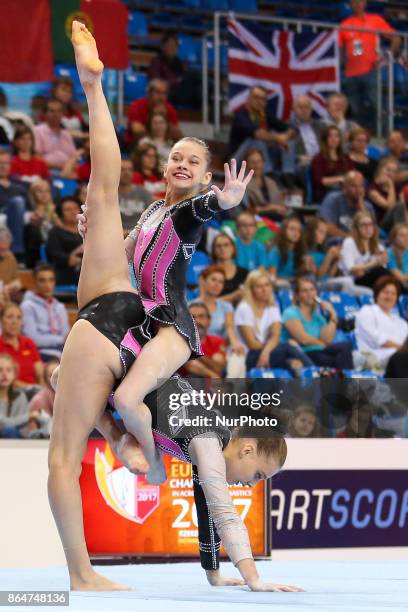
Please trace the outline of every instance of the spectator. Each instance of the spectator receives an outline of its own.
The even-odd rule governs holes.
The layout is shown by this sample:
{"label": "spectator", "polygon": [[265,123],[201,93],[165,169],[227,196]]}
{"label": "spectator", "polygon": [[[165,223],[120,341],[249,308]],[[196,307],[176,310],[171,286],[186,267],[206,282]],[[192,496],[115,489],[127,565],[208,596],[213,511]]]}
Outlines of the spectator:
{"label": "spectator", "polygon": [[212,265],[203,270],[200,276],[200,294],[196,301],[204,303],[207,307],[211,318],[211,322],[207,331],[211,334],[227,339],[232,352],[240,354],[244,354],[244,348],[239,341],[234,324],[233,308],[231,304],[219,298],[223,289],[225,278],[225,274],[222,266]]}
{"label": "spectator", "polygon": [[348,120],[346,117],[348,106],[348,99],[343,93],[334,93],[328,97],[327,104],[327,109],[328,115],[322,121],[323,125],[337,127],[341,133],[344,148],[348,145],[350,131],[360,126],[354,121]]}
{"label": "spectator", "polygon": [[300,369],[304,365],[311,363],[303,352],[296,347],[289,343],[280,343],[282,325],[280,312],[274,301],[272,282],[267,271],[255,270],[250,273],[245,282],[244,297],[238,306],[235,315],[235,324],[247,348],[246,363],[247,370],[257,367],[264,368],[286,368],[292,370]]}
{"label": "spectator", "polygon": [[17,261],[10,249],[12,236],[7,227],[3,226],[0,226],[0,303],[4,304],[17,295],[22,287],[18,272],[18,266]]}
{"label": "spectator", "polygon": [[91,171],[90,148],[90,142],[89,137],[84,137],[82,148],[77,150],[76,154],[67,161],[61,171],[61,177],[86,183],[89,182]]}
{"label": "spectator", "polygon": [[396,183],[398,171],[398,161],[393,158],[383,158],[380,162],[377,170],[374,176],[374,181],[368,188],[368,196],[373,205],[377,222],[381,228],[386,232],[390,231],[395,223],[402,223],[407,221],[407,213],[405,204],[398,200],[397,185]]}
{"label": "spectator", "polygon": [[202,351],[204,355],[203,357],[189,361],[185,364],[184,368],[189,375],[217,379],[221,378],[227,362],[226,357],[226,341],[222,337],[208,334],[208,328],[210,327],[211,317],[207,307],[204,303],[199,302],[195,302],[190,305],[189,309],[198,329],[200,337]]}
{"label": "spectator", "polygon": [[[87,184],[83,183],[77,187],[77,188],[74,194],[74,198],[79,202],[81,206],[86,204],[87,194]],[[133,175],[133,166],[132,168],[132,177]]]}
{"label": "spectator", "polygon": [[121,173],[118,191],[119,195],[119,206],[121,215],[122,223],[124,230],[132,230],[135,226],[140,217],[141,213],[147,208],[152,201],[151,194],[143,187],[139,185],[135,185],[133,181],[134,171],[133,162],[129,159],[122,159],[121,166]]}
{"label": "spectator", "polygon": [[141,186],[150,193],[153,200],[160,199],[165,196],[166,188],[166,184],[163,175],[163,170],[160,166],[160,162],[158,152],[154,145],[146,143],[138,145],[133,155],[133,162],[135,170],[133,177],[133,183]]}
{"label": "spectator", "polygon": [[83,249],[82,240],[77,231],[77,215],[80,211],[80,207],[79,202],[72,197],[67,197],[62,199],[57,211],[61,221],[61,226],[56,226],[51,229],[48,236],[47,245],[47,252],[49,260],[54,266],[56,273],[56,281],[58,285],[74,285],[78,283],[80,269],[82,261]]}
{"label": "spectator", "polygon": [[392,229],[389,236],[389,240],[390,246],[387,250],[388,256],[388,268],[393,275],[401,284],[404,287],[405,293],[408,289],[408,223],[397,223]]}
{"label": "spectator", "polygon": [[164,109],[170,126],[170,133],[172,140],[179,140],[183,135],[179,126],[179,122],[176,110],[168,101],[168,86],[166,82],[161,79],[154,79],[149,82],[147,92],[147,96],[133,102],[130,106],[128,112],[128,128],[126,136],[126,142],[130,146],[138,142],[140,138],[146,135],[146,127],[149,117],[157,108]]}
{"label": "spectator", "polygon": [[305,171],[310,168],[313,157],[319,153],[320,146],[319,146],[321,127],[321,121],[312,118],[312,103],[310,98],[306,95],[301,95],[295,98],[293,105],[293,117],[291,123],[292,128],[296,131],[295,137],[288,142],[288,152],[284,152],[283,155],[290,170],[304,182],[305,178]]}
{"label": "spectator", "polygon": [[35,148],[38,153],[45,161],[50,168],[57,169],[62,169],[68,160],[76,155],[76,150],[74,142],[70,133],[61,127],[63,116],[63,105],[59,100],[53,99],[48,99],[46,105],[45,121],[34,127],[35,144]]}
{"label": "spectator", "polygon": [[310,406],[304,405],[300,405],[292,414],[289,423],[287,437],[306,438],[315,438],[319,437],[319,425],[315,409]]}
{"label": "spectator", "polygon": [[354,164],[355,169],[363,175],[368,184],[373,181],[378,164],[378,162],[367,155],[367,149],[370,139],[368,131],[363,128],[356,128],[351,131],[349,137],[349,157]]}
{"label": "spectator", "polygon": [[408,147],[402,132],[395,130],[389,133],[387,140],[387,156],[390,156],[396,159],[399,163],[399,169],[396,180],[400,184],[408,182]]}
{"label": "spectator", "polygon": [[18,364],[18,378],[15,382],[15,386],[22,387],[29,387],[36,384],[43,385],[44,367],[39,352],[34,342],[31,338],[21,335],[22,329],[22,312],[19,306],[14,303],[9,303],[4,307],[1,317],[2,333],[0,337],[0,353],[6,353]]}
{"label": "spectator", "polygon": [[283,340],[293,339],[300,345],[310,359],[316,366],[340,369],[353,369],[352,346],[350,342],[334,342],[337,330],[337,315],[332,305],[328,302],[316,302],[317,290],[314,281],[306,277],[296,279],[294,298],[294,304],[285,309],[282,316],[284,327]]}
{"label": "spectator", "polygon": [[237,250],[236,262],[237,266],[244,268],[249,271],[255,270],[257,268],[267,266],[267,254],[265,248],[261,243],[254,239],[256,232],[256,223],[255,216],[249,212],[241,212],[236,219],[237,236],[236,243],[236,252]]}
{"label": "spectator", "polygon": [[165,111],[155,110],[149,117],[147,125],[147,134],[139,141],[139,145],[146,144],[150,144],[156,147],[159,157],[160,167],[164,167],[167,162],[169,155],[173,145],[173,142],[170,136],[170,126]]}
{"label": "spectator", "polygon": [[17,438],[26,437],[25,434],[28,428],[29,412],[28,402],[25,393],[15,388],[15,383],[17,376],[18,366],[8,354],[0,353],[0,438]]}
{"label": "spectator", "polygon": [[[363,292],[372,295],[372,290],[368,291],[364,288],[372,288],[377,280],[382,276],[390,274],[386,267],[388,260],[388,255],[379,241],[379,229],[372,216],[368,212],[360,211],[355,214],[352,222],[351,235],[345,239],[342,245],[340,264],[340,268],[344,274],[350,276],[354,281],[355,289],[363,288]],[[349,293],[354,287],[349,287]]]}
{"label": "spectator", "polygon": [[0,149],[0,212],[1,222],[6,223],[12,234],[12,251],[17,255],[22,255],[24,248],[23,236],[24,230],[24,216],[27,206],[27,193],[22,183],[18,183],[10,179],[11,158],[9,153]]}
{"label": "spectator", "polygon": [[[408,378],[408,337],[399,349],[391,355],[386,367],[385,374],[385,379],[394,378]],[[406,399],[405,395],[403,399]]]}
{"label": "spectator", "polygon": [[340,245],[333,245],[328,248],[326,243],[328,232],[328,225],[326,221],[319,217],[313,217],[307,221],[305,237],[306,255],[312,262],[308,264],[308,268],[319,282],[320,288],[328,289],[335,286],[336,282],[336,277],[338,272],[341,247]]}
{"label": "spectator", "polygon": [[289,285],[296,275],[304,271],[306,250],[305,245],[301,222],[297,217],[292,216],[285,219],[282,224],[280,230],[275,239],[275,245],[270,252],[268,258],[268,262],[270,273],[276,277],[278,286],[284,287]]}
{"label": "spectator", "polygon": [[336,433],[336,438],[342,439],[343,438],[371,438],[375,437],[373,432],[372,413],[370,406],[366,405],[361,406],[359,405],[352,409],[351,415],[344,428]]}
{"label": "spectator", "polygon": [[73,97],[74,93],[74,84],[71,78],[64,76],[55,78],[51,92],[51,97],[61,102],[63,111],[61,122],[62,127],[69,131],[73,139],[80,140],[88,138],[88,127],[78,105],[74,101]]}
{"label": "spectator", "polygon": [[265,172],[269,172],[280,163],[280,148],[287,149],[289,141],[296,132],[285,123],[276,118],[274,114],[267,109],[267,93],[263,88],[256,86],[250,90],[245,106],[241,110],[235,111],[230,134],[230,148],[231,156],[236,158],[238,163],[245,158],[248,149],[255,147],[263,151],[265,163]]}
{"label": "spectator", "polygon": [[212,259],[215,264],[223,269],[225,275],[223,289],[220,295],[223,300],[234,304],[242,298],[243,292],[243,284],[248,274],[248,270],[237,265],[234,261],[237,254],[236,246],[232,238],[221,231],[214,239],[212,245]]}
{"label": "spectator", "polygon": [[50,186],[48,182],[42,179],[38,179],[31,184],[29,191],[29,199],[33,210],[25,215],[26,223],[24,232],[25,258],[26,266],[31,269],[35,267],[36,263],[41,259],[40,249],[47,241],[50,230],[56,225],[60,225],[60,221],[56,212],[56,207],[53,201]]}
{"label": "spectator", "polygon": [[408,336],[408,322],[403,319],[395,311],[401,291],[401,286],[398,280],[391,276],[383,276],[374,284],[374,296],[375,304],[365,305],[357,312],[355,320],[355,332],[358,350],[370,359],[370,369],[385,369],[389,359],[395,352],[401,348]]}
{"label": "spectator", "polygon": [[48,264],[39,264],[34,271],[34,290],[25,293],[21,308],[23,315],[23,332],[35,342],[40,352],[43,361],[47,361],[52,357],[61,357],[64,344],[69,331],[68,315],[64,305],[54,297],[55,283],[55,273],[53,267]]}
{"label": "spectator", "polygon": [[329,237],[344,238],[349,236],[354,216],[357,212],[367,212],[374,215],[374,209],[372,205],[365,197],[364,177],[360,172],[352,170],[345,175],[341,191],[336,191],[328,193],[325,197],[320,208],[320,216],[328,222],[328,233]]}
{"label": "spectator", "polygon": [[264,174],[264,160],[263,151],[253,148],[248,150],[246,156],[247,170],[254,170],[254,174],[246,189],[246,197],[249,203],[249,207],[254,214],[269,217],[275,220],[281,220],[288,211],[283,203],[283,194],[275,181]]}
{"label": "spectator", "polygon": [[[353,117],[358,123],[374,132],[377,113],[376,109],[377,91],[377,69],[379,58],[377,50],[378,44],[378,38],[376,34],[354,31],[350,29],[339,31],[339,45],[344,48],[345,58],[345,88],[349,99]],[[366,13],[367,0],[351,0],[350,4],[354,14],[341,22],[341,27],[380,30],[386,35],[395,30],[379,15]],[[401,40],[397,37],[391,36],[391,49],[394,54],[399,50]]]}
{"label": "spectator", "polygon": [[47,164],[40,158],[35,155],[34,144],[34,136],[32,130],[27,127],[21,127],[16,130],[13,141],[13,156],[11,162],[10,175],[17,178],[22,181],[31,182],[39,178],[49,179],[49,172]]}
{"label": "spectator", "polygon": [[49,437],[51,428],[52,419],[55,396],[55,392],[51,385],[51,378],[53,373],[60,363],[58,359],[52,357],[45,365],[45,386],[33,396],[29,404],[29,419],[28,428],[31,432],[35,432],[37,437]]}
{"label": "spectator", "polygon": [[313,192],[315,201],[319,203],[323,200],[324,196],[331,190],[341,188],[346,173],[354,168],[354,164],[344,152],[342,145],[341,133],[338,127],[332,126],[328,126],[323,131],[321,136],[320,151],[313,159],[311,166],[313,185]]}

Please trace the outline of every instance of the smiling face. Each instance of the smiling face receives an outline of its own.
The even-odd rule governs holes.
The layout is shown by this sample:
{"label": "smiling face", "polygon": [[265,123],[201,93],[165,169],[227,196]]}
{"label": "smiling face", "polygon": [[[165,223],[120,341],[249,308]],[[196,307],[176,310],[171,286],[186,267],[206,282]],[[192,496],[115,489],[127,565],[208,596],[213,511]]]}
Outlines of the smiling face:
{"label": "smiling face", "polygon": [[224,456],[226,464],[226,479],[229,484],[236,484],[240,483],[250,486],[254,486],[261,480],[265,480],[270,478],[278,472],[280,468],[277,460],[272,453],[269,457],[263,453],[258,453],[257,448],[257,440],[250,438],[238,438],[231,441],[224,450]]}
{"label": "smiling face", "polygon": [[210,184],[212,175],[208,168],[207,153],[203,146],[196,142],[183,139],[174,145],[170,153],[164,174],[169,188],[173,193],[183,195],[198,193]]}

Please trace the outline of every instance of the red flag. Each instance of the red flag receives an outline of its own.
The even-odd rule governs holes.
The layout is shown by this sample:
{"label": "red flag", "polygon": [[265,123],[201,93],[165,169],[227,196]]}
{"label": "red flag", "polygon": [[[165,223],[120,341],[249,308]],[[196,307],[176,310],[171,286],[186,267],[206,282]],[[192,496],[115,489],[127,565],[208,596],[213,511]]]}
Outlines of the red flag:
{"label": "red flag", "polygon": [[90,28],[96,40],[100,57],[106,67],[113,69],[127,69],[129,62],[128,36],[127,32],[128,24],[128,13],[126,8],[120,0],[80,0],[80,10],[90,18],[92,27]]}
{"label": "red flag", "polygon": [[49,0],[0,0],[0,81],[14,83],[47,81],[53,79],[53,62],[51,38],[50,9]]}

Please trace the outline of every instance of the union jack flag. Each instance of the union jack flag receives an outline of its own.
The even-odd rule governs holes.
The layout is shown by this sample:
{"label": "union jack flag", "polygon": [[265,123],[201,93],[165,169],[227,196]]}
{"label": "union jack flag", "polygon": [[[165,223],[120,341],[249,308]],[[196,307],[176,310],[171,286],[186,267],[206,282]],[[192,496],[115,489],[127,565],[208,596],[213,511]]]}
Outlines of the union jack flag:
{"label": "union jack flag", "polygon": [[294,97],[305,94],[311,98],[314,111],[321,116],[326,116],[325,95],[339,90],[339,50],[336,31],[323,31],[317,34],[288,32],[275,30],[268,31],[262,30],[256,25],[245,25],[231,18],[228,22],[229,38],[228,58],[229,62],[229,105],[231,111],[237,110],[245,103],[249,90],[255,86],[261,86],[267,91],[270,104],[278,117],[284,120],[289,119]]}

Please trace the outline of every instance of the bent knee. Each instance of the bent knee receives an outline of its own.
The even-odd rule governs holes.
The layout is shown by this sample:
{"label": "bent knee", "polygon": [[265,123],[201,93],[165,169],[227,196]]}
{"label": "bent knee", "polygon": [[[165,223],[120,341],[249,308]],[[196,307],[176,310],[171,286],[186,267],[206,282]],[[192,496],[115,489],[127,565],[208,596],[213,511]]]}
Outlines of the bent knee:
{"label": "bent knee", "polygon": [[70,477],[80,477],[82,470],[82,457],[73,453],[62,452],[61,449],[50,449],[48,456],[48,461],[49,475],[60,475],[65,478]]}

